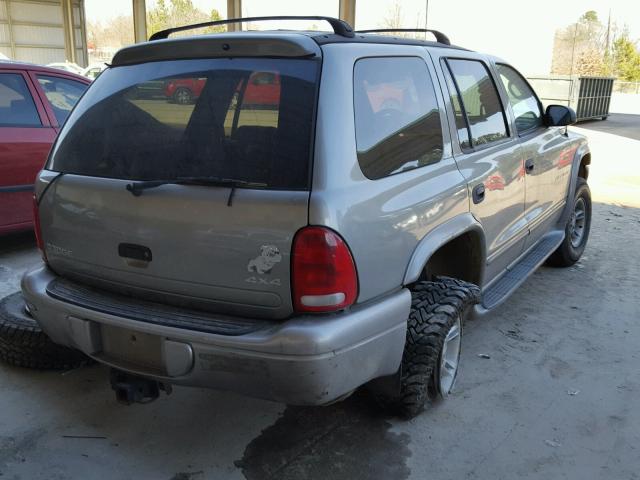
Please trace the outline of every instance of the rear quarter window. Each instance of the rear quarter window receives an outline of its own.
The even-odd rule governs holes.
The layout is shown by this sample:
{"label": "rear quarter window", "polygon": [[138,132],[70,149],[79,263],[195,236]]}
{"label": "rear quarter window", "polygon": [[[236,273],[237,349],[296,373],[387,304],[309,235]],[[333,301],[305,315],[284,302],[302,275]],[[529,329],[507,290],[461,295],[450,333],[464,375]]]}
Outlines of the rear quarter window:
{"label": "rear quarter window", "polygon": [[53,111],[59,126],[63,125],[74,106],[85,91],[89,86],[81,82],[55,76],[37,74],[37,79]]}
{"label": "rear quarter window", "polygon": [[398,173],[438,162],[443,155],[443,141],[439,110],[432,80],[425,62],[419,57],[384,57],[359,59],[354,66],[354,106],[358,162],[365,176],[371,179],[378,179]]}

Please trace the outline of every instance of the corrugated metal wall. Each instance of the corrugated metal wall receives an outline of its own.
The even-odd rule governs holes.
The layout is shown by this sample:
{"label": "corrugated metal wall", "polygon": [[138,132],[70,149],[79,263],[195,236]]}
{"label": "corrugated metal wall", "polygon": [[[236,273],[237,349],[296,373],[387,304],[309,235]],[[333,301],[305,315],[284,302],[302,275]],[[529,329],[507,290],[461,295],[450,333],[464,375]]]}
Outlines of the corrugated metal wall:
{"label": "corrugated metal wall", "polygon": [[[42,64],[75,60],[80,66],[86,66],[87,60],[86,38],[83,0],[0,0],[0,52],[14,60],[24,61]],[[73,36],[66,34],[65,6],[64,1],[70,1],[73,23]],[[73,38],[75,45],[66,45]]]}

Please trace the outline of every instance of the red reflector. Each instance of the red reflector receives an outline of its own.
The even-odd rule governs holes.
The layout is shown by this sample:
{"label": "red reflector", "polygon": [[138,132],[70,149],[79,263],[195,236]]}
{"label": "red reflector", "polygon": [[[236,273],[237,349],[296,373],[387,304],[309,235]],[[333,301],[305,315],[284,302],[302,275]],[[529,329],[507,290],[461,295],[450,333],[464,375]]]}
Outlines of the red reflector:
{"label": "red reflector", "polygon": [[42,258],[46,264],[47,260],[44,245],[42,238],[41,228],[40,223],[39,208],[36,197],[34,194],[33,199],[33,210],[34,230],[37,246],[40,251]]}
{"label": "red reflector", "polygon": [[339,310],[349,306],[355,302],[358,291],[357,275],[354,263],[348,246],[338,234],[326,228],[320,227],[305,227],[296,234],[293,244],[292,267],[292,290],[294,306],[297,312],[322,312]]}

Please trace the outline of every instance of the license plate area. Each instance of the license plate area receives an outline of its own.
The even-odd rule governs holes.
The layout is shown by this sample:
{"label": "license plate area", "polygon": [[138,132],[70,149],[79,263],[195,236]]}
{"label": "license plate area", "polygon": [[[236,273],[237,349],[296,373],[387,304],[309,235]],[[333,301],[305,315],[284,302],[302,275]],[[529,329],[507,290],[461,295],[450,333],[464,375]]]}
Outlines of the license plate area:
{"label": "license plate area", "polygon": [[100,334],[102,347],[99,356],[109,363],[116,364],[131,370],[142,371],[157,375],[167,375],[167,370],[163,350],[164,338],[157,335],[148,334],[109,325],[102,324]]}

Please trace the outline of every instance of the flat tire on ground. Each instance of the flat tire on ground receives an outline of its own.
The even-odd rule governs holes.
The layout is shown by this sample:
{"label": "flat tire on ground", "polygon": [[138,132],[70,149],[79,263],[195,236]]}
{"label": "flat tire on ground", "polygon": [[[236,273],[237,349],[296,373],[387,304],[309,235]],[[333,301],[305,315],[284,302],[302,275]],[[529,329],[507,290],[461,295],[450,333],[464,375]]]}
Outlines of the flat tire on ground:
{"label": "flat tire on ground", "polygon": [[447,397],[453,388],[459,370],[460,344],[464,322],[474,305],[480,301],[480,289],[475,285],[459,280],[440,276],[434,281],[417,282],[412,289],[412,303],[407,326],[406,342],[399,374],[399,389],[394,395],[374,393],[379,402],[390,412],[406,418],[415,417],[424,409],[440,399]]}

